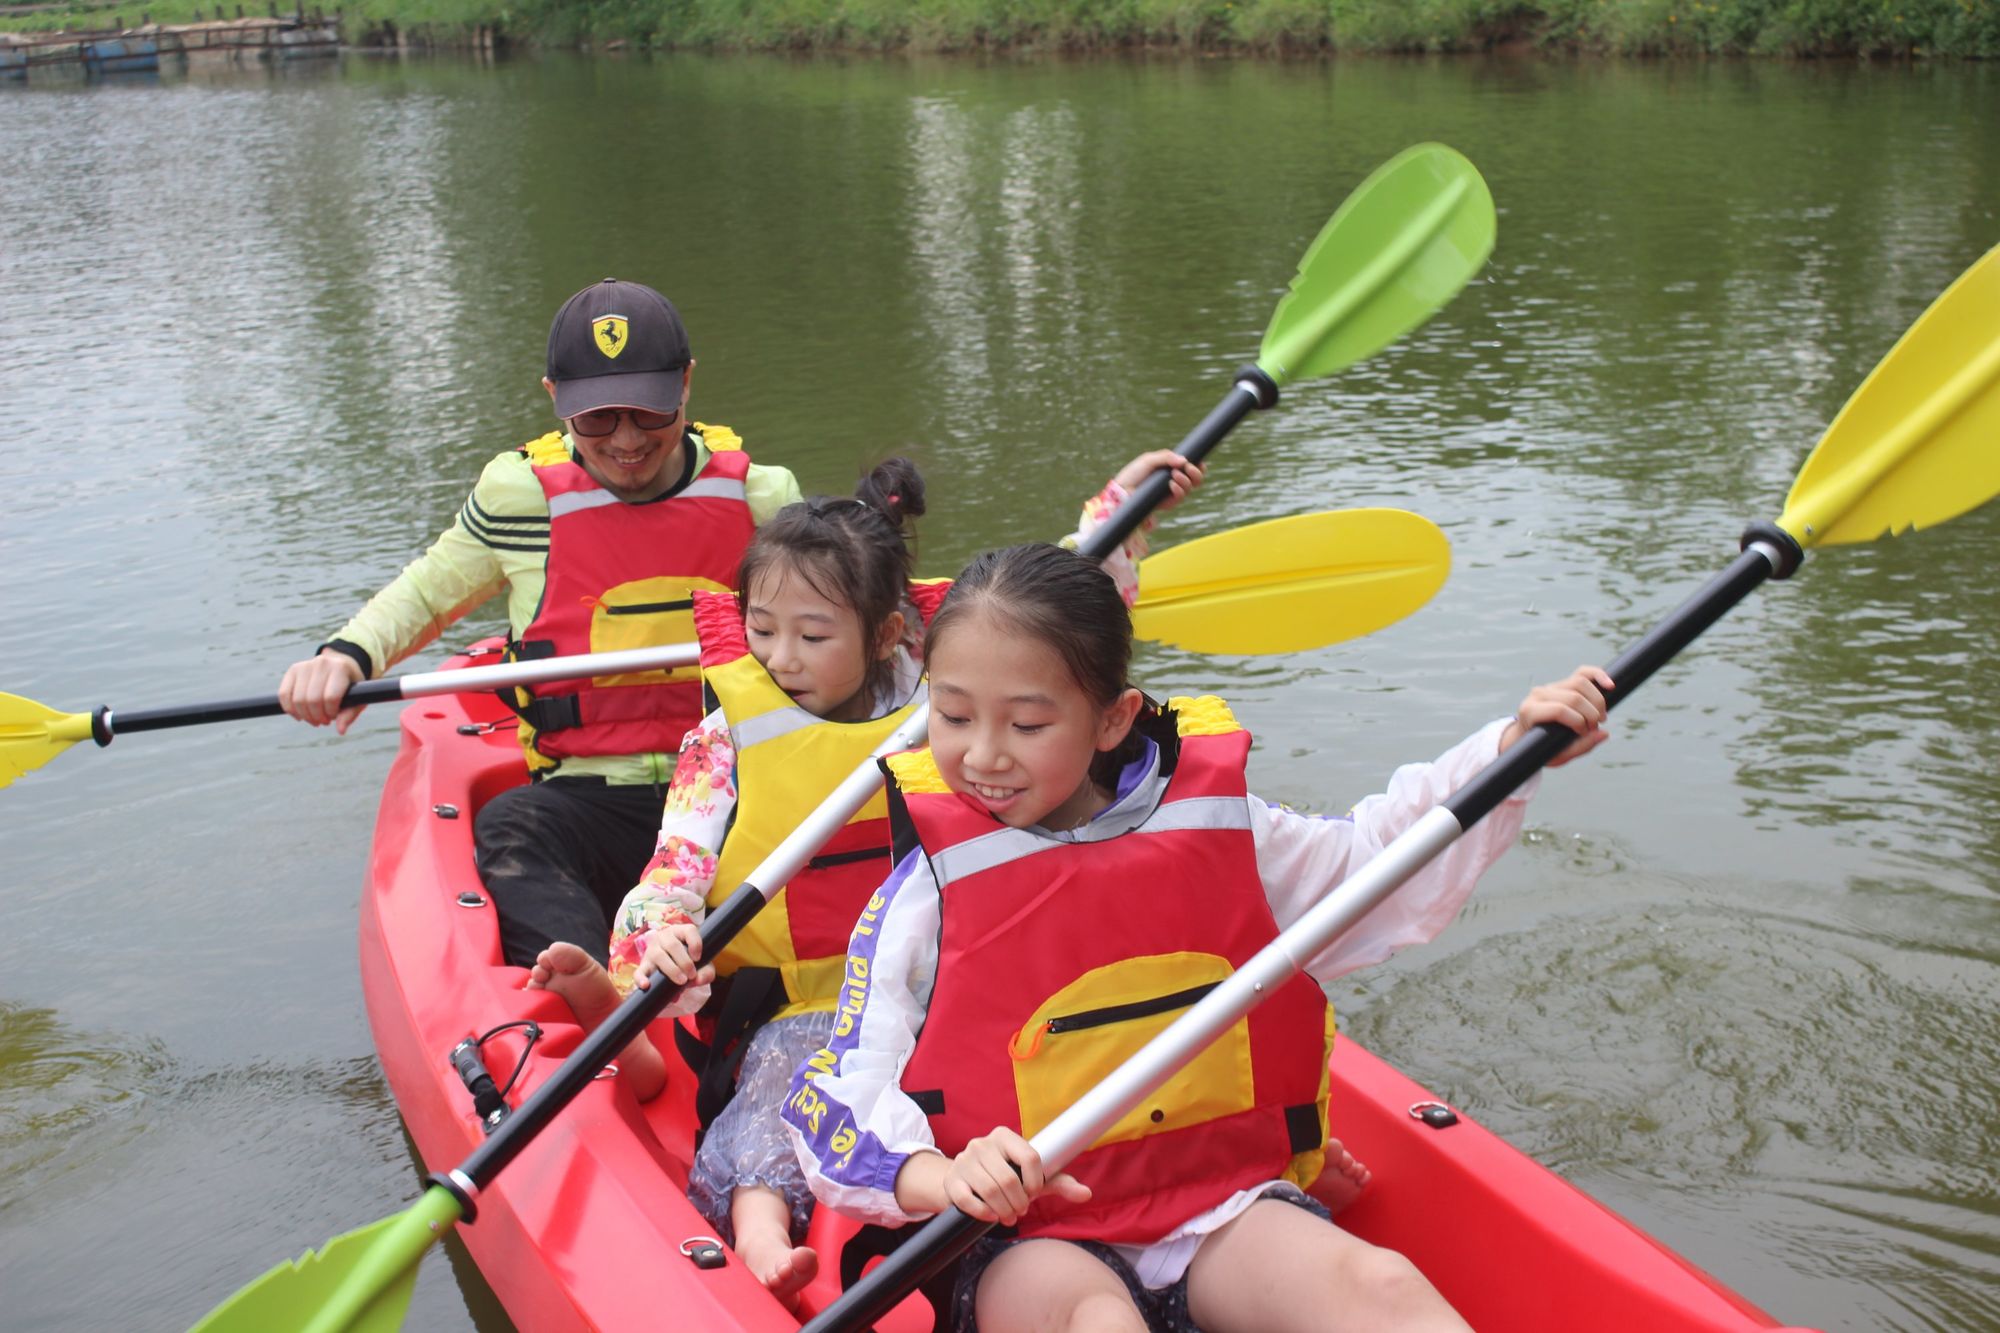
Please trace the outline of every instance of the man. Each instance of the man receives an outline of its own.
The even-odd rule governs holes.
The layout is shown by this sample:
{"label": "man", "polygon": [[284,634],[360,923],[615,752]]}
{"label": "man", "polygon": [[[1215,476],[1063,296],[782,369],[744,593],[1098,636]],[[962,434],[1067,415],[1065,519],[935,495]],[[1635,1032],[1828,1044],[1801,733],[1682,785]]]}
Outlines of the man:
{"label": "man", "polygon": [[[677,310],[650,287],[608,278],[570,297],[551,324],[544,385],[566,427],[490,461],[451,527],[316,653],[287,669],[278,694],[288,714],[344,733],[361,709],[339,706],[346,690],[422,648],[467,611],[506,589],[512,657],[536,658],[692,640],[690,589],[732,589],[736,567],[755,527],[801,494],[789,470],[752,464],[731,431],[685,420],[693,360]],[[504,961],[525,967],[555,939],[576,943],[604,962],[611,916],[648,861],[681,737],[702,715],[698,678],[692,668],[558,683],[513,692],[532,782],[489,801],[475,819],[476,862],[498,912]]]}

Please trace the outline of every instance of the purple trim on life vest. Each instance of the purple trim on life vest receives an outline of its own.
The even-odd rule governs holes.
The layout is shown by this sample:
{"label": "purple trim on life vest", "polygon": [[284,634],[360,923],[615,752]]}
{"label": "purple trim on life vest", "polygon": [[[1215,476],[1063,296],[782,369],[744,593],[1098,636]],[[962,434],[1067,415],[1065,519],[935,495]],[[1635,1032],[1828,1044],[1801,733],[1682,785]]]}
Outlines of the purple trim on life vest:
{"label": "purple trim on life vest", "polygon": [[1121,769],[1111,803],[1104,813],[1122,803],[1145,781],[1152,775],[1157,763],[1157,745],[1149,738],[1142,738],[1143,746],[1140,755]]}
{"label": "purple trim on life vest", "polygon": [[781,1112],[785,1120],[797,1130],[818,1163],[821,1176],[836,1184],[894,1194],[896,1177],[909,1154],[891,1151],[874,1133],[857,1133],[852,1109],[818,1090],[818,1070],[838,1074],[844,1055],[858,1047],[881,924],[899,890],[907,882],[922,852],[913,850],[900,861],[859,918],[848,948],[846,971],[836,1011],[834,1034],[823,1049],[796,1070]]}

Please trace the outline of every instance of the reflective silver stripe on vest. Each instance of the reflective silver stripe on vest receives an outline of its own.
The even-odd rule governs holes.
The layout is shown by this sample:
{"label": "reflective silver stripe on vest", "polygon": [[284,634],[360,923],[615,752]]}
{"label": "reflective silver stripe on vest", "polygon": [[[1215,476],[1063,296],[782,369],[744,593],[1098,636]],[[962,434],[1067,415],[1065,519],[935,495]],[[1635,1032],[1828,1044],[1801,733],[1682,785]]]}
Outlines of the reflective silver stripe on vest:
{"label": "reflective silver stripe on vest", "polygon": [[[793,706],[770,711],[729,726],[735,750],[739,753],[751,747],[801,730],[825,720],[803,709]],[[920,683],[911,700],[921,706],[927,700],[927,687]]]}
{"label": "reflective silver stripe on vest", "polygon": [[741,479],[715,478],[697,480],[667,499],[673,500],[718,498],[742,501],[746,498],[745,484]]}
{"label": "reflective silver stripe on vest", "polygon": [[609,491],[600,488],[587,491],[561,493],[550,498],[549,507],[551,519],[559,518],[572,513],[619,502],[618,498]]}
{"label": "reflective silver stripe on vest", "polygon": [[739,753],[751,747],[809,727],[823,720],[796,705],[770,711],[730,726],[730,732],[735,749]]}
{"label": "reflective silver stripe on vest", "polygon": [[[590,491],[564,492],[553,497],[548,501],[551,519],[604,505],[620,503],[619,498],[608,490],[599,488]],[[696,481],[663,501],[720,498],[744,501],[746,494],[742,480],[718,478]]]}
{"label": "reflective silver stripe on vest", "polygon": [[[1054,838],[1023,829],[1005,828],[974,838],[930,857],[938,887],[1055,848],[1089,844]],[[1249,830],[1248,798],[1238,795],[1187,798],[1165,802],[1142,824],[1123,836],[1196,830]]]}

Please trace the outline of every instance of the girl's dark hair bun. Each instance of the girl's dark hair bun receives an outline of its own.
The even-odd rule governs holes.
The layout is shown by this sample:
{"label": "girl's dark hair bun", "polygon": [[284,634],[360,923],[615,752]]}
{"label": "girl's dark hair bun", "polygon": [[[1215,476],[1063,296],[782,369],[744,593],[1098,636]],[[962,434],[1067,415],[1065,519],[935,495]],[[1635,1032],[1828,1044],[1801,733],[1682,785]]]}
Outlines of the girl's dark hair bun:
{"label": "girl's dark hair bun", "polygon": [[859,482],[854,493],[856,499],[880,513],[899,531],[907,535],[910,521],[923,515],[926,509],[924,481],[915,464],[909,459],[897,455],[877,465]]}

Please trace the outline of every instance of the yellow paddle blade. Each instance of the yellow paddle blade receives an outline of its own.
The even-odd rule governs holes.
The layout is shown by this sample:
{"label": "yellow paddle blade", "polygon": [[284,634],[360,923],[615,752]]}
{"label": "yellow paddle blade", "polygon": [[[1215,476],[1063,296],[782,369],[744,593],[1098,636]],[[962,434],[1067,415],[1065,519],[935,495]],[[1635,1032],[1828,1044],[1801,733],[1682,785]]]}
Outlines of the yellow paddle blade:
{"label": "yellow paddle blade", "polygon": [[1246,654],[1300,651],[1365,635],[1402,619],[1428,601],[1443,583],[1450,567],[1449,543],[1434,523],[1411,512],[1389,509],[1351,509],[1293,516],[1242,527],[1182,545],[1144,560],[1140,567],[1140,599],[1133,613],[1136,634],[1196,652]]}
{"label": "yellow paddle blade", "polygon": [[1859,542],[1944,522],[1981,504],[2000,491],[2000,246],[1970,267],[1909,329],[1843,407],[1799,473],[1778,523],[1804,547]]}
{"label": "yellow paddle blade", "polygon": [[78,741],[92,738],[91,716],[86,713],[60,713],[36,701],[0,692],[0,789],[10,785],[14,779],[45,764]]}
{"label": "yellow paddle blade", "polygon": [[283,1262],[241,1290],[195,1325],[192,1333],[266,1333],[270,1330],[307,1330],[311,1333],[392,1333],[401,1327],[424,1252],[462,1215],[462,1208],[449,1192],[434,1185],[412,1207],[399,1214],[331,1240],[317,1252],[308,1251],[297,1262]]}

